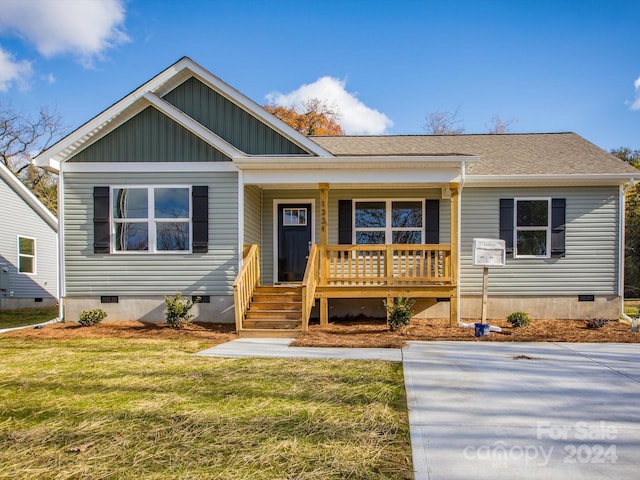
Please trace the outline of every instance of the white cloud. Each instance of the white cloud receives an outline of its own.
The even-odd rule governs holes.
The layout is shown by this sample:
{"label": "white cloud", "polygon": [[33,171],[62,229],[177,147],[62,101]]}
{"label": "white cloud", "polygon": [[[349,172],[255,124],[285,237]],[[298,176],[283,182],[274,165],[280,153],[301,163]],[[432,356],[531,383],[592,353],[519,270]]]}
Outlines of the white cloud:
{"label": "white cloud", "polygon": [[31,64],[27,61],[18,61],[9,53],[0,48],[0,92],[7,92],[14,83],[20,88],[26,88],[32,73],[32,69]]}
{"label": "white cloud", "polygon": [[42,56],[49,58],[61,54],[70,53],[77,56],[85,66],[90,66],[95,57],[100,58],[106,50],[129,40],[123,29],[125,10],[123,0],[95,0],[91,1],[63,0],[52,1],[48,0],[2,0],[2,8],[0,8],[0,30],[15,34],[33,45]]}
{"label": "white cloud", "polygon": [[304,84],[297,89],[287,94],[275,92],[266,95],[267,100],[271,103],[299,110],[305,101],[316,98],[337,109],[340,117],[339,122],[346,134],[382,134],[394,124],[385,114],[367,106],[358,99],[356,95],[345,90],[346,82],[329,76],[325,76],[310,84]]}
{"label": "white cloud", "polygon": [[640,76],[639,78],[635,80],[634,84],[636,92],[636,97],[635,101],[631,104],[631,109],[634,110],[640,110]]}

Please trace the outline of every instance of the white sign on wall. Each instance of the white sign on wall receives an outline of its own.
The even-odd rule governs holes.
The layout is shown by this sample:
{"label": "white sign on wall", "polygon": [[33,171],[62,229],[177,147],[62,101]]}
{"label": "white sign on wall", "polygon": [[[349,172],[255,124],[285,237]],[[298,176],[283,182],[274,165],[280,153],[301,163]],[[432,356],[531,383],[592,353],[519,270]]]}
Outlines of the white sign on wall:
{"label": "white sign on wall", "polygon": [[475,238],[473,241],[473,265],[478,266],[492,267],[505,266],[506,258],[505,240],[491,239]]}

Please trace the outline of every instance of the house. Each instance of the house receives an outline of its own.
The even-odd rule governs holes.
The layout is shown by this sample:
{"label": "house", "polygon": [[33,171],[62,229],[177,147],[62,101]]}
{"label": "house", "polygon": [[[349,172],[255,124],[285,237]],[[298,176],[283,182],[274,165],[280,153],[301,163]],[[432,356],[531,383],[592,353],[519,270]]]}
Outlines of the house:
{"label": "house", "polygon": [[58,223],[56,218],[18,178],[4,165],[0,163],[0,216],[2,223],[0,230],[0,309],[13,309],[56,305],[58,296],[58,260],[57,237]]}
{"label": "house", "polygon": [[195,320],[234,321],[239,332],[248,335],[277,327],[284,336],[304,330],[313,311],[323,324],[331,316],[383,307],[380,299],[400,296],[416,298],[419,316],[448,317],[453,325],[461,318],[480,317],[483,269],[471,264],[473,238],[504,238],[507,249],[506,267],[491,269],[489,317],[501,317],[520,309],[537,318],[617,318],[622,304],[624,189],[638,177],[638,171],[573,133],[433,136],[361,136],[305,137],[265,111],[262,107],[188,58],[183,58],[38,156],[36,164],[60,172],[60,216],[64,283],[62,289],[66,319],[76,319],[82,309],[101,307],[114,319],[162,320],[163,296],[175,292],[202,297]]}

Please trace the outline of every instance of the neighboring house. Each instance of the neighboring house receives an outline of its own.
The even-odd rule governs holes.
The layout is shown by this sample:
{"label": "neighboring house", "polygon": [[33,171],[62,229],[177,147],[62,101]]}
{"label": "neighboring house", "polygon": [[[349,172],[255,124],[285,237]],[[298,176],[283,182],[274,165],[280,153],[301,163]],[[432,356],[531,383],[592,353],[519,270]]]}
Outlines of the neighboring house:
{"label": "neighboring house", "polygon": [[0,231],[0,309],[6,309],[47,306],[55,306],[58,298],[58,259],[57,236],[58,224],[56,218],[14,174],[0,163],[0,217],[2,224]]}
{"label": "neighboring house", "polygon": [[330,315],[357,314],[366,306],[383,312],[381,298],[416,297],[419,316],[478,318],[481,312],[482,269],[471,264],[473,238],[504,238],[509,252],[505,268],[491,268],[489,317],[501,317],[520,309],[537,318],[617,318],[622,300],[624,189],[639,175],[637,170],[573,133],[433,136],[362,136],[304,137],[188,58],[183,58],[37,157],[38,165],[60,172],[60,213],[66,319],[75,320],[82,309],[102,307],[112,319],[163,320],[163,296],[178,291],[205,299],[196,309],[196,320],[233,321],[245,335],[258,328],[304,328],[314,305],[323,323]]}

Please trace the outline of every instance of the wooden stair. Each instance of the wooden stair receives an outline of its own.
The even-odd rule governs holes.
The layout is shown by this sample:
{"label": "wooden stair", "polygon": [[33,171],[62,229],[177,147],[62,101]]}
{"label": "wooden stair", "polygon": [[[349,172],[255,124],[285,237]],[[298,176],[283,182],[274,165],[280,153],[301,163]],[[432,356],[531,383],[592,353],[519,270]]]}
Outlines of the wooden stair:
{"label": "wooden stair", "polygon": [[256,288],[243,322],[243,326],[239,333],[240,338],[296,338],[302,331],[302,299],[300,287],[278,286],[269,287],[261,286]]}

